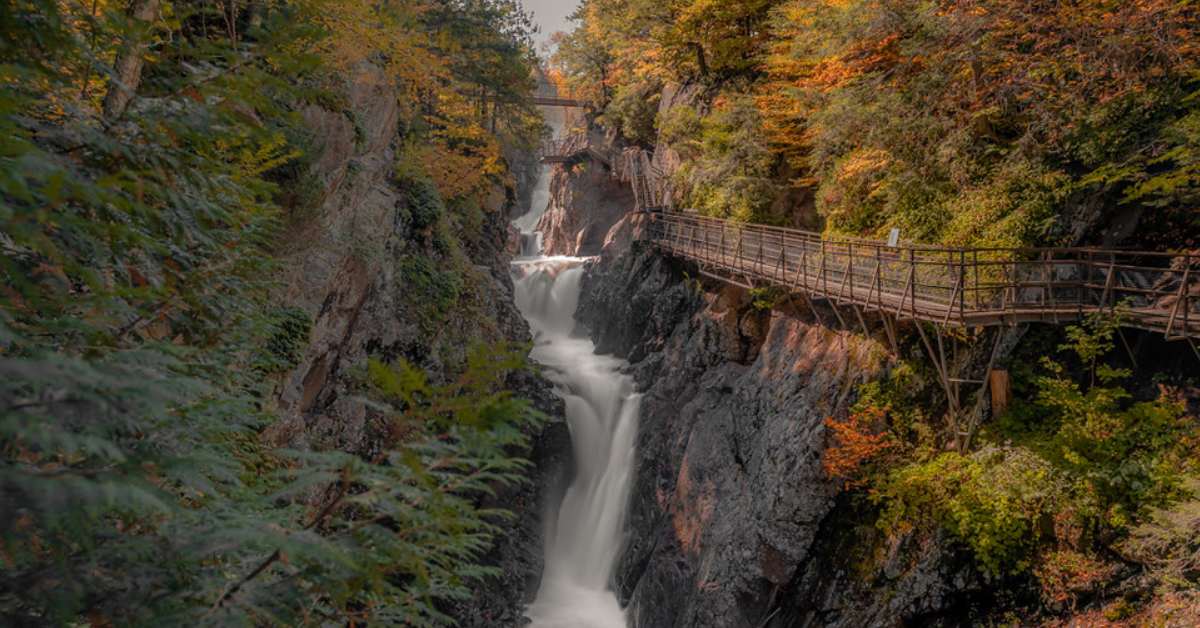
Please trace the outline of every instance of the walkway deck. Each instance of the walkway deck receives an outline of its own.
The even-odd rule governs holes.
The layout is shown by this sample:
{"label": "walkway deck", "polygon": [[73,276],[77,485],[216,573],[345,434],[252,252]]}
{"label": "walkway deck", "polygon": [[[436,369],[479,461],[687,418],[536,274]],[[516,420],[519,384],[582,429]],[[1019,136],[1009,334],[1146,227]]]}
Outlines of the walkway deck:
{"label": "walkway deck", "polygon": [[[545,141],[542,145],[540,152],[541,162],[545,164],[558,164],[570,162],[585,153],[589,153],[589,145],[586,135],[579,133],[573,133],[564,137]],[[596,157],[607,163],[606,156],[597,154]]]}
{"label": "walkway deck", "polygon": [[1160,332],[1171,340],[1200,337],[1200,256],[1079,248],[982,249],[905,245],[890,247],[878,240],[829,240],[811,232],[732,222],[685,213],[654,213],[646,237],[664,253],[695,262],[703,272],[719,279],[749,287],[775,286],[830,302],[905,319],[962,327],[988,327],[1030,322],[1062,324],[1074,322],[1093,312],[1117,313],[1122,326]]}
{"label": "walkway deck", "polygon": [[581,108],[585,107],[584,103],[578,100],[565,98],[547,97],[535,97],[533,99],[534,104],[540,106],[547,106],[566,107]]}

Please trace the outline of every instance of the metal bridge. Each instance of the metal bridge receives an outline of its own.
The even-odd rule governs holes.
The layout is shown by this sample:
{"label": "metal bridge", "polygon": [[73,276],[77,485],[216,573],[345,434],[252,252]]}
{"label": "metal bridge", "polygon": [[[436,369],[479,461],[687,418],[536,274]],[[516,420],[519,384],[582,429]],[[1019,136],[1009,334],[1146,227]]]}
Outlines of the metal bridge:
{"label": "metal bridge", "polygon": [[[1200,338],[1200,255],[1080,248],[961,248],[906,244],[891,246],[881,241],[849,238],[827,239],[818,233],[709,218],[688,212],[654,212],[647,236],[661,251],[696,262],[703,274],[750,288],[772,286],[852,309],[861,321],[863,312],[882,314],[889,338],[895,339],[891,323],[909,319],[962,328],[1005,326],[1034,322],[1061,324],[1076,322],[1095,312],[1114,314],[1122,326],[1162,333],[1169,340]],[[593,146],[582,132],[546,144],[542,152],[543,163],[567,163],[587,156],[611,167],[614,177],[632,186],[638,211],[669,205],[669,180],[655,166],[647,151],[635,148],[607,152]]]}
{"label": "metal bridge", "polygon": [[545,141],[542,145],[540,151],[541,162],[547,164],[559,164],[568,163],[579,158],[584,155],[588,155],[606,164],[611,166],[611,156],[592,147],[584,133],[573,133],[563,137]]}
{"label": "metal bridge", "polygon": [[[1078,248],[959,248],[887,243],[862,239],[827,239],[814,232],[739,223],[671,211],[649,213],[651,223],[641,236],[663,253],[695,263],[703,275],[748,288],[774,287],[808,300],[810,307],[818,300],[827,303],[843,328],[849,327],[841,310],[852,310],[865,335],[871,335],[866,320],[871,315],[881,322],[893,351],[899,353],[897,323],[912,321],[947,397],[947,418],[956,447],[965,451],[982,421],[987,391],[992,390],[993,415],[1007,402],[1006,383],[1006,373],[992,371],[1007,334],[997,331],[987,364],[982,370],[959,350],[959,334],[944,333],[950,327],[969,328],[977,340],[985,329],[1037,322],[1056,324],[1074,323],[1095,312],[1115,315],[1120,326],[1164,334],[1168,340],[1186,340],[1200,358],[1195,340],[1200,334],[1200,255]],[[977,386],[973,404],[965,400],[962,385]],[[823,325],[820,311],[812,306],[811,311]],[[1130,347],[1123,334],[1118,335],[1128,351]],[[925,332],[930,322],[934,333]]]}
{"label": "metal bridge", "polygon": [[893,319],[931,322],[941,326],[971,328],[1013,325],[1032,322],[1063,324],[1078,321],[1092,313],[1103,312],[1116,315],[1121,326],[1161,333],[1169,340],[1200,338],[1200,256],[1086,248],[959,248],[903,244],[894,247],[880,241],[856,239],[827,239],[813,232],[733,222],[686,213],[653,213],[646,238],[662,252],[694,262],[704,274],[750,288],[772,286],[855,310],[856,315],[871,311]]}
{"label": "metal bridge", "polygon": [[582,101],[574,99],[553,97],[544,97],[534,96],[533,101],[534,105],[544,106],[583,108],[587,106]]}
{"label": "metal bridge", "polygon": [[[893,321],[914,320],[965,328],[1004,326],[1033,322],[1063,324],[1078,321],[1094,312],[1115,314],[1122,326],[1162,333],[1169,340],[1200,338],[1200,255],[1085,248],[962,248],[904,244],[892,246],[880,241],[853,238],[825,239],[819,233],[706,218],[692,213],[654,213],[648,237],[660,250],[696,262],[703,273],[748,287],[774,286],[840,306],[850,306],[860,318],[863,311],[890,315]],[[658,170],[646,150],[630,147],[621,152],[596,149],[581,132],[546,144],[542,152],[543,163],[567,163],[586,155],[611,167],[614,177],[632,185],[637,211],[669,205],[669,179]]]}

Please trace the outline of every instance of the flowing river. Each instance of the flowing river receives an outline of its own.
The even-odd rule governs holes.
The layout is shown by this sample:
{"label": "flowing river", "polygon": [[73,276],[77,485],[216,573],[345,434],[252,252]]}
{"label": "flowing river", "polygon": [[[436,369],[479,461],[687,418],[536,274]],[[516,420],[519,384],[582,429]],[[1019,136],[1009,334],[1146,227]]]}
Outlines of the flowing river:
{"label": "flowing river", "polygon": [[542,367],[564,401],[575,461],[575,474],[559,506],[546,515],[545,566],[537,598],[526,610],[534,628],[626,628],[626,617],[610,585],[613,569],[621,547],[625,511],[629,497],[640,401],[631,378],[620,371],[625,362],[614,357],[597,355],[593,344],[587,337],[575,334],[575,312],[580,295],[584,258],[546,257],[542,254],[541,236],[533,230],[549,201],[549,167],[543,167],[529,213],[513,222],[521,232],[521,257],[513,262],[517,305],[534,332],[535,346],[530,356]]}

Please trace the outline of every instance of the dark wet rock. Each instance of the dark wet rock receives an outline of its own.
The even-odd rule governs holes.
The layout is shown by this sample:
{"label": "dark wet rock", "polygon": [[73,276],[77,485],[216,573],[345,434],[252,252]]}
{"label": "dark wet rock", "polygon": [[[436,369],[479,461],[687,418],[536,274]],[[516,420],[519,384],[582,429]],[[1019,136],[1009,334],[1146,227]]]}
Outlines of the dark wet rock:
{"label": "dark wet rock", "polygon": [[625,357],[644,395],[626,547],[614,579],[635,626],[671,627],[848,626],[896,625],[941,613],[958,602],[975,582],[953,566],[961,564],[940,539],[913,539],[883,552],[871,515],[854,511],[822,469],[826,418],[845,416],[859,384],[879,375],[887,367],[886,352],[872,340],[822,327],[794,312],[757,311],[743,290],[695,280],[695,271],[635,243],[628,254],[596,262],[589,270],[578,315],[601,351]]}

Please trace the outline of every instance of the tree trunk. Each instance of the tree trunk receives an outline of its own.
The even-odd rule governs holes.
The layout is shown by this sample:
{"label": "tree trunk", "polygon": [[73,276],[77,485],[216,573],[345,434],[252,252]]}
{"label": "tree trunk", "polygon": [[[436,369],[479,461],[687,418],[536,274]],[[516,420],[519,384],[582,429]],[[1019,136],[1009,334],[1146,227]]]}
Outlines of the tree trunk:
{"label": "tree trunk", "polygon": [[701,78],[706,78],[709,73],[709,69],[707,63],[705,51],[701,43],[695,42],[688,42],[688,46],[692,48],[695,53],[699,71]]}
{"label": "tree trunk", "polygon": [[130,17],[136,22],[133,31],[127,34],[114,66],[114,74],[103,103],[103,113],[105,120],[115,120],[124,114],[140,83],[144,64],[144,56],[149,44],[148,25],[158,18],[160,0],[132,0],[128,12]]}

